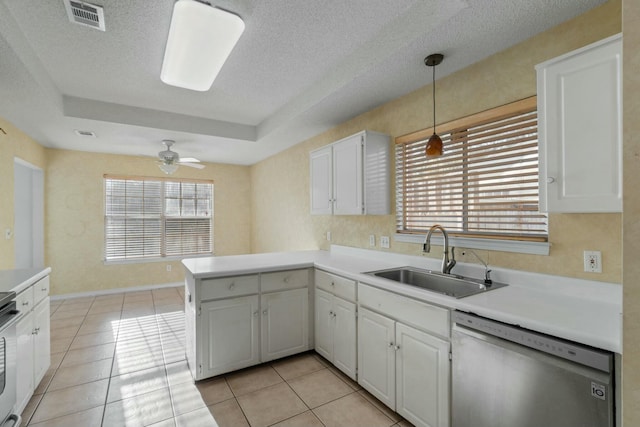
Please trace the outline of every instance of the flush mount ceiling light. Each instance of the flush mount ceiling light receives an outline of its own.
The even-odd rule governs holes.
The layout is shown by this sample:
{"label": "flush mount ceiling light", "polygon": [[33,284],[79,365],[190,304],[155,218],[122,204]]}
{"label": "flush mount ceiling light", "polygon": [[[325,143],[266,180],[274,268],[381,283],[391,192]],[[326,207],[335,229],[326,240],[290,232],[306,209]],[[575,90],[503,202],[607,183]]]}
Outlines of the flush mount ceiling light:
{"label": "flush mount ceiling light", "polygon": [[441,54],[431,54],[424,59],[425,65],[433,68],[432,81],[433,116],[433,134],[429,139],[425,151],[427,159],[443,156],[443,142],[436,132],[436,108],[435,85],[435,67],[443,61],[444,56]]}
{"label": "flush mount ceiling light", "polygon": [[160,77],[163,82],[170,85],[197,91],[208,91],[244,30],[245,26],[241,18],[236,15],[214,7],[209,4],[194,0],[179,0],[175,3]]}

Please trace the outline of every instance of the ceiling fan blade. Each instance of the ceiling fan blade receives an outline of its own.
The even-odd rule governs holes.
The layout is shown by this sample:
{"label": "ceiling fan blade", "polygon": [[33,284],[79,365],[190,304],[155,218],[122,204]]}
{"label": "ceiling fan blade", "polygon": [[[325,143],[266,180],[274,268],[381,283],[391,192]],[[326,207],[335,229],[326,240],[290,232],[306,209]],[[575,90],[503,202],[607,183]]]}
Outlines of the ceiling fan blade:
{"label": "ceiling fan blade", "polygon": [[201,169],[205,168],[205,166],[201,164],[195,163],[183,162],[179,162],[179,165],[182,166],[193,167],[191,168]]}
{"label": "ceiling fan blade", "polygon": [[192,157],[187,157],[183,158],[180,158],[179,162],[194,163],[200,163],[200,160],[197,159]]}

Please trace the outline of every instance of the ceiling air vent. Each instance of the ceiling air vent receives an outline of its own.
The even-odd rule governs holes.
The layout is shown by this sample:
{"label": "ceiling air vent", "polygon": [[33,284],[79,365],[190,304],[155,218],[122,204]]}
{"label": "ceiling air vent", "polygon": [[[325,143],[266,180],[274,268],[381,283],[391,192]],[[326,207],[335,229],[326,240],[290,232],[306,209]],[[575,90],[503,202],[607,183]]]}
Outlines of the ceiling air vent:
{"label": "ceiling air vent", "polygon": [[100,6],[76,0],[64,0],[65,7],[70,21],[77,24],[90,27],[104,31],[105,31],[104,12],[103,8]]}
{"label": "ceiling air vent", "polygon": [[75,129],[77,130],[74,130],[75,134],[79,136],[90,137],[96,138],[96,134],[92,131],[80,130]]}

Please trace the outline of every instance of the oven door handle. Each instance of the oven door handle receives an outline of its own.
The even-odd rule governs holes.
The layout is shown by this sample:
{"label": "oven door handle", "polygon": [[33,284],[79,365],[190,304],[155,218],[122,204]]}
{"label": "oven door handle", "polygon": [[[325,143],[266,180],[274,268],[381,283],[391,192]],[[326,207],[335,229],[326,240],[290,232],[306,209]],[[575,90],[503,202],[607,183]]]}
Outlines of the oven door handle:
{"label": "oven door handle", "polygon": [[[21,426],[22,422],[22,419],[20,415],[16,414],[10,414],[5,421],[0,427],[17,427]],[[13,424],[10,423],[13,422]]]}
{"label": "oven door handle", "polygon": [[[0,328],[0,332],[4,331],[5,329],[10,327],[14,325],[21,316],[21,311],[15,309],[10,311],[9,315],[11,316],[11,319],[5,322]],[[5,426],[0,426],[0,427],[4,427]]]}

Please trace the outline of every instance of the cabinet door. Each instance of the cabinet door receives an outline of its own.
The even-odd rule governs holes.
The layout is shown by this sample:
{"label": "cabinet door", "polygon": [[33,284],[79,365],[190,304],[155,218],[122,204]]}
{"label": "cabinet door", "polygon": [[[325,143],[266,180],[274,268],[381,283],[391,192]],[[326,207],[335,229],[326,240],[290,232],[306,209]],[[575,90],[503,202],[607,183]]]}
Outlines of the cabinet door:
{"label": "cabinet door", "polygon": [[35,329],[34,342],[34,385],[36,388],[44,376],[50,365],[50,302],[48,296],[35,307],[33,312]]}
{"label": "cabinet door", "polygon": [[397,345],[396,362],[396,386],[397,390],[396,403],[396,411],[417,427],[447,427],[449,423],[449,343],[400,323],[396,323],[396,341]]}
{"label": "cabinet door", "polygon": [[315,294],[315,320],[314,324],[315,330],[315,349],[318,353],[329,361],[333,363],[333,357],[334,339],[333,335],[334,327],[332,302],[333,296],[326,292],[316,289]]}
{"label": "cabinet door", "polygon": [[16,388],[16,408],[19,414],[28,402],[34,390],[34,338],[33,313],[30,312],[24,316],[16,324],[17,346],[17,362],[16,377],[17,381]]}
{"label": "cabinet door", "polygon": [[395,321],[361,307],[359,311],[358,334],[358,383],[390,408],[395,409]]}
{"label": "cabinet door", "polygon": [[310,157],[310,198],[311,214],[331,214],[333,206],[332,197],[332,147],[330,146],[323,149],[311,152]]}
{"label": "cabinet door", "polygon": [[263,362],[306,351],[309,347],[308,289],[305,288],[261,295],[262,329],[261,361]]}
{"label": "cabinet door", "polygon": [[552,212],[622,212],[622,96],[621,90],[622,44],[621,38],[612,38],[537,66],[540,157],[540,210]]}
{"label": "cabinet door", "polygon": [[337,297],[333,297],[334,304],[333,305],[334,330],[333,335],[333,361],[334,365],[352,379],[356,380],[356,315],[356,305]]}
{"label": "cabinet door", "polygon": [[202,303],[201,308],[203,361],[205,366],[202,367],[204,377],[212,376],[257,364],[259,363],[259,299],[257,295]]}
{"label": "cabinet door", "polygon": [[333,145],[333,184],[334,206],[334,214],[341,215],[359,215],[363,214],[363,182],[362,135],[358,134],[334,144]]}

